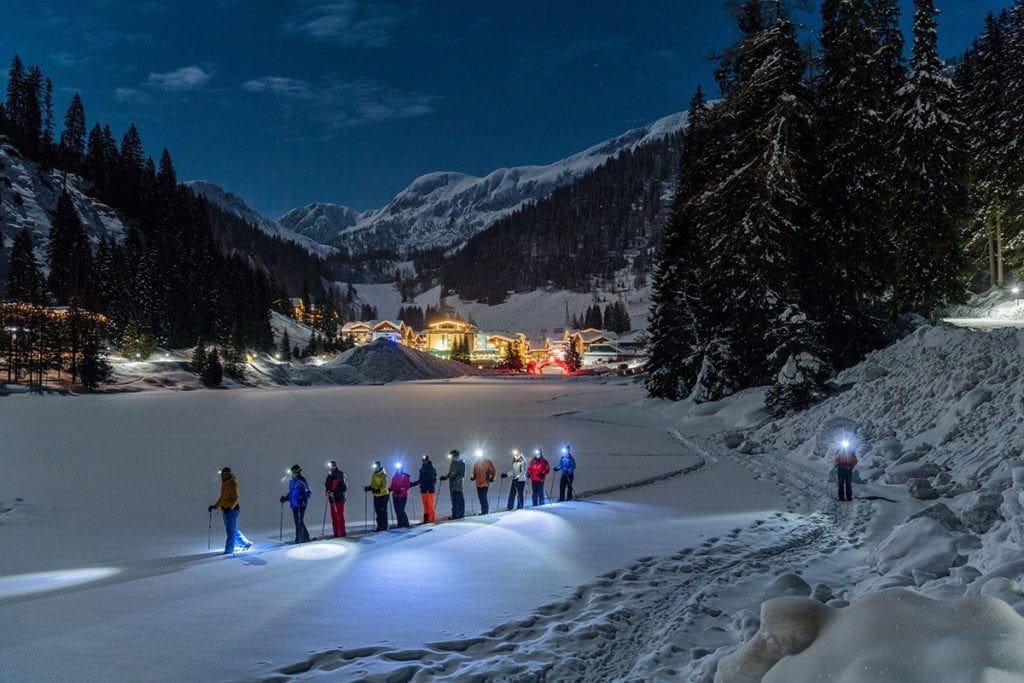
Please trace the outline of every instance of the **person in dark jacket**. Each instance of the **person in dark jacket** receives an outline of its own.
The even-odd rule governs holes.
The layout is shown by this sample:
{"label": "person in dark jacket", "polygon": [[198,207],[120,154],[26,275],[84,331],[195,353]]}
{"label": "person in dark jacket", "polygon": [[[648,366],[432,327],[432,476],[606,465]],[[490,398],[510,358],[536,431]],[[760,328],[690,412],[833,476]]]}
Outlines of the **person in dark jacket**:
{"label": "person in dark jacket", "polygon": [[514,449],[512,467],[510,471],[500,475],[502,479],[511,477],[512,481],[510,487],[507,509],[509,511],[513,510],[513,505],[517,500],[517,505],[516,509],[522,509],[524,504],[524,494],[526,479],[526,464],[523,455],[519,449]]}
{"label": "person in dark jacket", "polygon": [[338,467],[336,461],[328,462],[329,473],[325,481],[325,493],[329,502],[333,533],[334,537],[346,537],[345,517],[344,516],[346,499],[347,483],[345,475]]}
{"label": "person in dark jacket", "polygon": [[372,492],[376,522],[375,531],[386,531],[389,525],[388,515],[389,493],[386,469],[381,461],[375,461],[370,485],[365,487],[363,491]]}
{"label": "person in dark jacket", "polygon": [[569,445],[565,445],[558,467],[553,468],[555,472],[561,472],[561,476],[559,486],[559,502],[573,499],[574,488],[573,487],[576,464]]}
{"label": "person in dark jacket", "polygon": [[301,467],[297,464],[292,466],[289,471],[291,478],[289,484],[289,493],[280,497],[282,503],[288,501],[292,510],[295,527],[295,543],[304,543],[310,540],[309,533],[304,522],[304,518],[309,500],[311,496],[311,490],[301,473]]}
{"label": "person in dark jacket", "polygon": [[424,454],[421,457],[421,465],[417,481],[410,482],[410,486],[419,486],[422,500],[424,514],[423,519],[423,523],[431,523],[435,522],[435,512],[437,473],[428,455]]}
{"label": "person in dark jacket", "polygon": [[212,513],[214,509],[218,508],[222,510],[224,524],[226,532],[225,555],[233,555],[236,544],[244,550],[250,549],[251,543],[237,527],[237,521],[240,513],[238,484],[236,479],[229,467],[224,467],[219,473],[221,478],[220,495],[217,501],[208,507],[208,512]]}
{"label": "person in dark jacket", "polygon": [[397,528],[410,528],[409,520],[405,510],[407,501],[408,493],[411,487],[410,478],[408,474],[404,470],[400,462],[396,466],[396,472],[393,476],[389,487],[392,497],[392,501],[396,514]]}
{"label": "person in dark jacket", "polygon": [[849,440],[843,440],[834,458],[834,464],[837,473],[838,493],[838,501],[844,502],[848,502],[852,501],[852,476],[854,468],[858,465],[858,461],[853,449]]}
{"label": "person in dark jacket", "polygon": [[441,481],[448,481],[450,490],[452,509],[451,519],[462,519],[465,515],[465,504],[463,492],[463,482],[466,470],[465,463],[461,458],[460,451],[453,449],[447,454],[451,460],[448,474],[441,477]]}
{"label": "person in dark jacket", "polygon": [[545,479],[550,470],[548,461],[544,458],[542,450],[539,448],[535,450],[534,457],[527,469],[527,473],[532,485],[532,505],[535,507],[544,504],[546,498],[544,489]]}

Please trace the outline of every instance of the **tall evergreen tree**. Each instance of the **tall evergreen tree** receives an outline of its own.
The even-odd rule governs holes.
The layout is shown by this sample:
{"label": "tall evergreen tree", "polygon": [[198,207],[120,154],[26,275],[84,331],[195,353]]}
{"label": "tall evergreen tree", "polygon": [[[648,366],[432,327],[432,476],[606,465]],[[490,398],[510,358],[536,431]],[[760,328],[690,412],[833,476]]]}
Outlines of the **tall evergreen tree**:
{"label": "tall evergreen tree", "polygon": [[33,243],[27,229],[23,229],[15,238],[11,250],[10,263],[5,296],[9,300],[41,305],[45,305],[48,301],[44,279],[38,267],[35,256]]}
{"label": "tall evergreen tree", "polygon": [[897,179],[897,231],[895,253],[897,262],[892,283],[894,314],[912,312],[927,316],[940,304],[962,296],[962,274],[965,264],[963,245],[963,223],[966,196],[963,183],[964,157],[960,146],[964,131],[960,118],[957,89],[946,76],[937,51],[936,14],[933,0],[915,0],[914,41],[909,80],[898,93],[898,108],[893,118],[894,152],[899,165]]}
{"label": "tall evergreen tree", "polygon": [[59,139],[58,150],[59,162],[64,169],[77,173],[81,171],[85,151],[86,127],[86,120],[84,107],[77,91],[72,97],[64,118],[64,127]]}
{"label": "tall evergreen tree", "polygon": [[707,183],[706,143],[708,110],[702,89],[698,87],[690,103],[672,212],[663,234],[652,284],[648,372],[645,380],[648,391],[652,396],[676,400],[689,391],[697,377],[697,349],[702,338],[699,332],[697,314],[702,258],[696,251],[694,201]]}
{"label": "tall evergreen tree", "polygon": [[697,377],[692,394],[697,401],[715,400],[742,388],[764,383],[776,373],[770,360],[777,345],[769,334],[776,321],[807,285],[801,269],[810,228],[810,204],[807,194],[815,145],[810,91],[803,79],[806,63],[793,26],[780,0],[746,0],[744,17],[760,13],[764,27],[754,32],[746,32],[730,53],[743,55],[743,65],[725,102],[716,110],[711,134],[712,158],[718,159],[711,184],[694,204],[700,248],[706,255],[705,276],[701,284],[699,325],[704,329]]}
{"label": "tall evergreen tree", "polygon": [[50,267],[48,283],[55,300],[59,304],[85,305],[89,300],[92,270],[92,255],[86,233],[66,187],[59,196],[47,247],[47,257]]}

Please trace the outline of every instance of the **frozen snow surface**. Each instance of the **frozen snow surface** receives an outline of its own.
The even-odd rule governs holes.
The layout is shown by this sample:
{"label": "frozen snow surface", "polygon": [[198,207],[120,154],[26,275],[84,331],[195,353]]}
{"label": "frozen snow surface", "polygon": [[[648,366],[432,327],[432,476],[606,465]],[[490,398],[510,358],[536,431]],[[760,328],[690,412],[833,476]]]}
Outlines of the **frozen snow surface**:
{"label": "frozen snow surface", "polygon": [[[926,326],[840,375],[832,396],[804,413],[771,420],[762,409],[763,390],[748,391],[711,405],[645,400],[642,387],[623,379],[470,377],[356,386],[250,389],[75,397],[13,395],[0,398],[0,544],[18,551],[0,553],[0,677],[4,680],[115,680],[384,680],[995,681],[1024,681],[1024,465],[1020,452],[1024,394],[1019,367],[1024,331],[988,331]],[[491,515],[477,517],[473,483],[466,482],[467,520],[418,526],[419,496],[408,499],[413,528],[366,535],[359,493],[376,459],[415,471],[424,452],[445,472],[447,449],[484,450],[502,472],[509,468],[509,449],[542,447],[553,462],[569,442],[577,459],[576,501],[529,508],[506,513],[507,480],[490,489]],[[293,546],[278,543],[279,523],[290,536],[290,514],[278,504],[284,469],[299,461],[315,493],[306,521],[315,536],[323,529],[322,463],[335,458],[349,476],[349,537]],[[212,518],[212,552],[203,543],[204,509],[216,496],[217,470],[227,464],[240,476],[242,527],[256,548],[231,558],[214,555],[224,532]],[[852,436],[860,459],[852,503],[837,503],[829,474],[832,448],[839,436]],[[332,360],[362,374],[393,348],[381,343]],[[438,512],[449,513],[449,491],[442,487]],[[386,355],[389,370],[407,361]]]}

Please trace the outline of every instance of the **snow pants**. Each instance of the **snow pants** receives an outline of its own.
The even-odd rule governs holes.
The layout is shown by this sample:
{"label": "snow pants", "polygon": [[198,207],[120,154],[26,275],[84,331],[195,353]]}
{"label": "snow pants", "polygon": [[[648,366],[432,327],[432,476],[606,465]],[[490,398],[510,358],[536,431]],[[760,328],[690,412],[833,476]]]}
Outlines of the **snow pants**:
{"label": "snow pants", "polygon": [[396,515],[397,525],[398,528],[409,528],[410,524],[409,519],[405,510],[407,501],[407,496],[393,496],[393,503]]}
{"label": "snow pants", "polygon": [[237,523],[240,513],[240,508],[237,507],[231,511],[223,510],[223,518],[226,534],[225,554],[233,554],[236,545],[244,547],[248,547],[251,543],[237,527]]}
{"label": "snow pants", "polygon": [[512,480],[508,501],[507,510],[511,511],[513,508],[513,504],[517,501],[516,509],[522,509],[524,504],[525,481]]}
{"label": "snow pants", "polygon": [[574,474],[562,474],[560,479],[559,490],[559,500],[560,502],[574,499],[573,498],[574,489],[573,491]]}
{"label": "snow pants", "polygon": [[535,507],[544,504],[545,498],[544,481],[531,481],[532,487],[532,505]]}
{"label": "snow pants", "polygon": [[452,519],[462,519],[465,515],[465,502],[463,490],[452,490],[450,491],[452,502]]}
{"label": "snow pants", "polygon": [[435,511],[436,493],[421,493],[421,498],[424,512],[423,521],[425,523],[431,523],[435,522]]}
{"label": "snow pants", "polygon": [[481,515],[485,515],[489,514],[489,487],[486,486],[482,487],[477,487],[477,493],[480,504]]}
{"label": "snow pants", "polygon": [[346,529],[344,513],[345,509],[345,502],[330,502],[330,510],[333,532],[334,537],[346,537]]}
{"label": "snow pants", "polygon": [[837,468],[838,498],[839,501],[852,501],[852,469]]}
{"label": "snow pants", "polygon": [[306,506],[292,507],[293,516],[295,527],[295,543],[301,543],[308,542],[310,539],[309,533],[304,522],[304,517],[306,510]]}
{"label": "snow pants", "polygon": [[373,500],[376,523],[375,531],[383,531],[388,529],[389,522],[388,517],[388,511],[389,495],[374,496]]}

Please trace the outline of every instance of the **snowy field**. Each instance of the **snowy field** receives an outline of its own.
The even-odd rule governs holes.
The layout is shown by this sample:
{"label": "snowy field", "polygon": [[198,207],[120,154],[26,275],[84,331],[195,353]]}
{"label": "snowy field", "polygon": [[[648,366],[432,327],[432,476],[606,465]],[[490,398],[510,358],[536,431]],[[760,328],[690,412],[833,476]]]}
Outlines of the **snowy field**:
{"label": "snowy field", "polygon": [[[1024,467],[1018,467],[1023,378],[1015,368],[1024,333],[926,328],[839,377],[845,389],[813,410],[778,421],[764,416],[759,390],[704,407],[645,400],[642,388],[623,379],[473,378],[366,386],[146,393],[72,398],[19,395],[0,399],[0,544],[0,680],[547,680],[801,681],[828,675],[839,681],[1024,680],[1023,510]],[[508,514],[492,493],[490,516],[291,547],[277,542],[284,469],[300,462],[315,491],[307,523],[314,535],[322,531],[324,462],[335,458],[350,477],[349,529],[362,531],[362,491],[375,458],[412,466],[425,451],[439,464],[449,448],[484,449],[501,470],[508,468],[510,448],[542,446],[553,461],[564,442],[574,445],[582,500]],[[213,554],[224,539],[219,519],[213,518],[213,551],[207,551],[207,506],[217,497],[217,470],[226,464],[237,473],[241,487],[241,529],[257,542],[254,550],[229,559]],[[855,485],[855,502],[837,506],[823,451],[838,428],[856,435],[865,483]],[[447,492],[440,495],[439,512],[450,510]],[[410,517],[420,515],[416,496],[410,498]],[[942,501],[920,494],[927,483]],[[467,485],[467,513],[476,499]]]}

